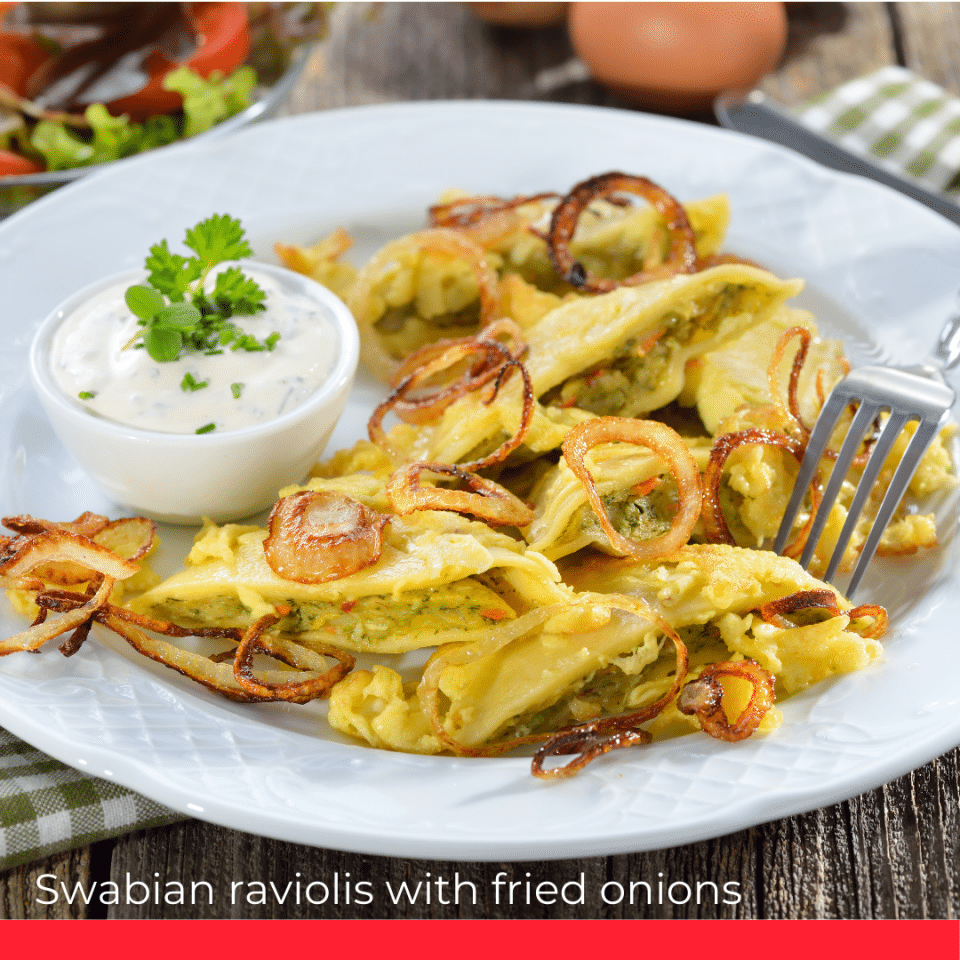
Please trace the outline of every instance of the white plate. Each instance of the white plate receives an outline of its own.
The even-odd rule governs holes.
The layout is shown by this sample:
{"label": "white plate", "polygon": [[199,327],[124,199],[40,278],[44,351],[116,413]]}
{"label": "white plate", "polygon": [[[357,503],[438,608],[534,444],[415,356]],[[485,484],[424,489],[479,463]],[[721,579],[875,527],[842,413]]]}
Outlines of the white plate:
{"label": "white plate", "polygon": [[[126,785],[188,814],[241,830],[309,844],[376,854],[477,860],[573,857],[652,849],[702,839],[837,801],[896,777],[960,743],[957,537],[925,558],[881,565],[858,598],[885,601],[894,619],[882,662],[812,689],[785,704],[781,730],[732,746],[699,736],[611,754],[567,782],[544,783],[531,778],[528,758],[468,759],[411,756],[363,749],[331,735],[320,719],[321,706],[236,706],[124,650],[89,643],[75,656],[15,654],[0,661],[0,724],[66,763]],[[646,174],[686,199],[727,191],[734,211],[728,247],[809,284],[802,301],[816,311],[825,330],[843,336],[855,361],[921,358],[954,303],[960,276],[960,230],[923,208],[875,184],[835,174],[771,145],[709,127],[625,112],[565,106],[460,102],[362,108],[267,123],[211,145],[188,145],[134,160],[57,192],[0,225],[4,352],[0,365],[0,510],[67,519],[84,509],[109,510],[53,437],[22,377],[26,346],[38,321],[63,296],[103,275],[139,264],[152,241],[181,238],[186,228],[214,211],[239,216],[265,258],[274,239],[310,239],[341,224],[357,236],[359,256],[422,222],[424,208],[446,187],[505,194],[567,188],[586,176],[616,168]],[[360,435],[375,389],[361,384],[334,441],[342,446]],[[175,565],[184,536],[166,532],[167,562]],[[0,627],[11,633],[19,622],[4,609]]]}

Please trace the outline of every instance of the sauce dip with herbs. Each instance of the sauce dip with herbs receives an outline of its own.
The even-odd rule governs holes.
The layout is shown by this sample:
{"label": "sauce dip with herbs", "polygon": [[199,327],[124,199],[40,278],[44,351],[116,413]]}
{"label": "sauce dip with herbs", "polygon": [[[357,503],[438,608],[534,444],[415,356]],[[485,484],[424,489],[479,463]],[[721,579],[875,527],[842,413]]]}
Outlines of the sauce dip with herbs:
{"label": "sauce dip with herbs", "polygon": [[232,349],[229,344],[216,353],[191,351],[172,361],[157,363],[135,339],[142,329],[123,299],[130,280],[108,288],[65,317],[53,339],[50,360],[51,372],[60,389],[94,415],[142,430],[181,434],[231,431],[268,422],[302,405],[328,377],[336,360],[336,333],[330,320],[311,298],[247,261],[242,270],[266,292],[266,310],[250,316],[234,316],[231,322],[259,341],[272,344],[269,350]]}

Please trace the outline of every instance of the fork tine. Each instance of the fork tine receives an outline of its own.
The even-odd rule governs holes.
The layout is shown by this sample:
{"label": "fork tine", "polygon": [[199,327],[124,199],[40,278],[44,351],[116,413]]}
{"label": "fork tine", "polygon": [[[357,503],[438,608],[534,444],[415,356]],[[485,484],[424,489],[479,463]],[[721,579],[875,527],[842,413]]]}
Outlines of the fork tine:
{"label": "fork tine", "polygon": [[787,544],[794,522],[836,424],[850,399],[835,388],[829,396],[821,411],[810,437],[791,495],[773,546],[773,551],[780,554]]}
{"label": "fork tine", "polygon": [[[859,406],[839,452],[821,502],[810,531],[800,562],[805,567],[809,564],[845,478],[870,425],[872,424],[880,409],[879,405],[863,401]],[[813,444],[808,444],[808,451]]]}
{"label": "fork tine", "polygon": [[902,412],[892,413],[883,426],[880,434],[870,453],[868,461],[860,479],[845,522],[823,578],[828,584],[832,581],[848,544],[853,534],[864,505],[895,441],[910,417]]}
{"label": "fork tine", "polygon": [[879,509],[846,591],[848,598],[855,592],[887,526],[909,483],[925,451],[939,431],[942,420],[923,419],[919,424],[896,470]]}

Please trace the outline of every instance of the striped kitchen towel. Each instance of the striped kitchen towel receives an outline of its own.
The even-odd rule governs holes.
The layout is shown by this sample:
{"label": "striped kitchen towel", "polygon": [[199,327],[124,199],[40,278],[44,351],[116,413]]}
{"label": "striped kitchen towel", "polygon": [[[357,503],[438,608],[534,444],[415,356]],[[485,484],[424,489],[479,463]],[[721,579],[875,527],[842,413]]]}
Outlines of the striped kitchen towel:
{"label": "striped kitchen towel", "polygon": [[893,173],[907,176],[926,188],[960,201],[960,97],[900,66],[888,66],[841,86],[808,102],[797,111],[801,122],[818,132],[834,138],[851,152],[868,157]]}

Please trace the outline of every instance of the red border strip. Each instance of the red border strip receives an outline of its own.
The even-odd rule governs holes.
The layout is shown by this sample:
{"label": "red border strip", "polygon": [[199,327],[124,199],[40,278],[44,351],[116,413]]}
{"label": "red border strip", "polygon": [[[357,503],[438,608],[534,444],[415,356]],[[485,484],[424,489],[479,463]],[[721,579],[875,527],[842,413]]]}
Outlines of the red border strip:
{"label": "red border strip", "polygon": [[5,955],[14,956],[18,948],[34,953],[38,948],[61,949],[70,956],[119,956],[125,947],[135,952],[137,960],[169,960],[174,950],[189,956],[221,956],[235,949],[241,956],[274,955],[293,934],[306,949],[312,942],[324,956],[362,957],[387,955],[393,960],[453,955],[458,960],[490,960],[496,950],[511,957],[574,956],[593,957],[622,947],[622,956],[651,956],[663,949],[671,954],[702,950],[713,960],[741,960],[756,956],[773,956],[778,960],[824,958],[923,956],[925,960],[960,957],[960,922],[952,920],[906,921],[851,921],[501,920],[341,920],[165,921],[138,920],[91,924],[43,923],[10,920],[1,926]]}

